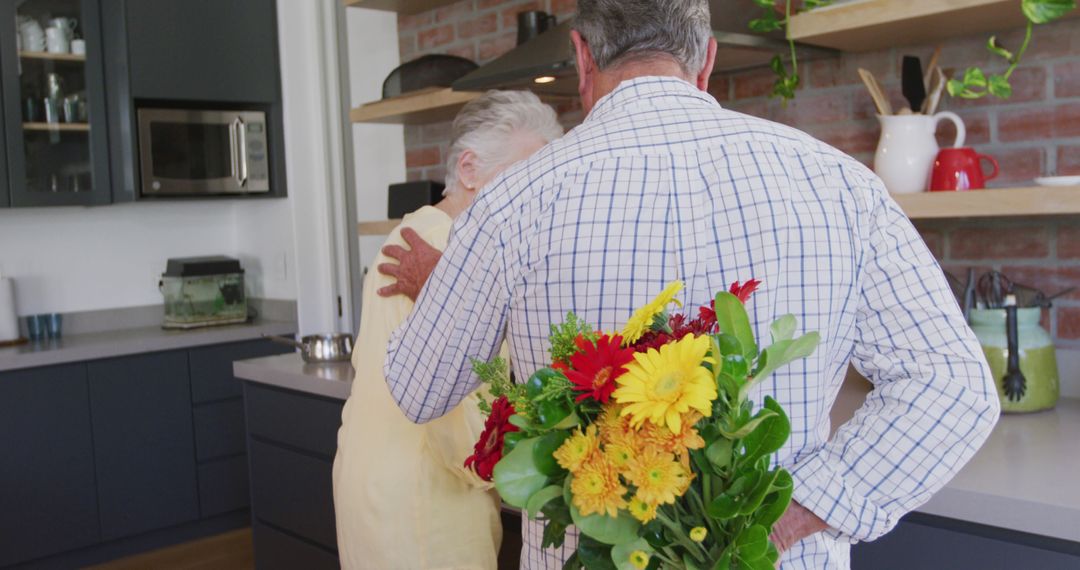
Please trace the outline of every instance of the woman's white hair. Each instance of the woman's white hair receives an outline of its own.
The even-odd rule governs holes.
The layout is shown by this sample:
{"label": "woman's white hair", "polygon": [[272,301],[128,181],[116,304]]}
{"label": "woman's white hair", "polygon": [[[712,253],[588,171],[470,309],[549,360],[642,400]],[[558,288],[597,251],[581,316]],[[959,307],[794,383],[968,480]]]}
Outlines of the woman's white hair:
{"label": "woman's white hair", "polygon": [[448,153],[446,167],[446,193],[452,192],[457,186],[458,176],[457,169],[459,158],[464,151],[470,150],[476,155],[480,172],[487,174],[508,166],[506,153],[511,138],[521,133],[532,133],[547,143],[561,137],[565,131],[558,122],[554,109],[543,103],[535,94],[525,91],[502,91],[492,90],[466,104],[453,121],[451,142]]}

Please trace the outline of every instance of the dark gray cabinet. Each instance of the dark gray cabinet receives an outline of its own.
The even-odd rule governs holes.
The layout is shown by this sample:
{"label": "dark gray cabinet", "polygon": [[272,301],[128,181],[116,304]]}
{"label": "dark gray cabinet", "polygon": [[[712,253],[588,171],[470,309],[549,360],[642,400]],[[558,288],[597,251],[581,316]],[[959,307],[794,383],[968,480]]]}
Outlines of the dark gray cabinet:
{"label": "dark gray cabinet", "polygon": [[1080,544],[913,512],[905,517],[893,531],[873,542],[857,544],[852,549],[852,570],[908,570],[918,568],[947,568],[951,570],[1011,570],[1015,569],[1074,570],[1080,567]]}
{"label": "dark gray cabinet", "polygon": [[94,362],[89,365],[90,393],[103,539],[112,539],[194,520],[199,516],[194,442],[187,358],[185,351],[153,354]]}
{"label": "dark gray cabinet", "polygon": [[4,373],[0,373],[0,506],[0,567],[94,544],[99,541],[98,498],[96,491],[88,389],[85,365],[78,364]]}
{"label": "dark gray cabinet", "polygon": [[128,0],[126,4],[127,35],[132,95],[135,99],[178,100],[256,103],[274,103],[280,98],[275,0]]}

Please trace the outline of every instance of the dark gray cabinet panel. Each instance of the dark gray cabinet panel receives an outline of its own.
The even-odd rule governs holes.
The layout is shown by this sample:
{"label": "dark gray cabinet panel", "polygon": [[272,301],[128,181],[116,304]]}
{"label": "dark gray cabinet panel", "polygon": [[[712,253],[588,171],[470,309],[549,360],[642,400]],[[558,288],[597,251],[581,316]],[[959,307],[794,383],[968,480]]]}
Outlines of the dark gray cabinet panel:
{"label": "dark gray cabinet panel", "polygon": [[97,497],[95,490],[90,418],[85,365],[77,364],[0,374],[0,536],[0,567],[92,544],[99,540]]}
{"label": "dark gray cabinet panel", "polygon": [[300,568],[307,570],[333,570],[339,568],[339,562],[336,554],[263,524],[256,523],[253,527],[255,541],[259,546],[255,552],[256,567],[260,570],[294,570]]}
{"label": "dark gray cabinet panel", "polygon": [[193,520],[199,517],[192,416],[186,352],[152,354],[94,362],[88,364],[96,468],[101,510],[102,537],[111,539]]}
{"label": "dark gray cabinet panel", "polygon": [[326,547],[336,548],[336,532],[333,505],[331,462],[254,440],[250,444],[249,453],[252,476],[252,499],[256,518],[314,541]]}
{"label": "dark gray cabinet panel", "polygon": [[890,533],[873,542],[855,545],[852,549],[852,570],[908,570],[918,568],[938,568],[954,570],[1010,570],[1024,568],[1047,570],[1074,570],[1080,567],[1080,543],[1072,543],[927,515],[911,514]]}
{"label": "dark gray cabinet panel", "polygon": [[249,496],[248,461],[245,455],[210,461],[198,466],[198,472],[200,511],[203,518],[242,509],[249,507]]}
{"label": "dark gray cabinet panel", "polygon": [[272,388],[248,382],[245,386],[245,406],[248,428],[250,434],[321,455],[332,460],[337,448],[337,431],[341,424],[341,413],[344,403],[341,401]]}
{"label": "dark gray cabinet panel", "polygon": [[196,407],[193,411],[197,461],[201,463],[207,460],[245,453],[245,431],[242,399],[236,399],[206,404]]}
{"label": "dark gray cabinet panel", "polygon": [[280,100],[276,11],[275,0],[127,0],[126,11],[132,97],[136,99],[227,101],[255,103],[272,103]]}
{"label": "dark gray cabinet panel", "polygon": [[216,400],[241,397],[242,393],[241,382],[233,376],[233,365],[235,361],[293,352],[293,349],[264,340],[253,341],[206,347],[191,350],[189,354],[192,386],[192,400],[195,404]]}

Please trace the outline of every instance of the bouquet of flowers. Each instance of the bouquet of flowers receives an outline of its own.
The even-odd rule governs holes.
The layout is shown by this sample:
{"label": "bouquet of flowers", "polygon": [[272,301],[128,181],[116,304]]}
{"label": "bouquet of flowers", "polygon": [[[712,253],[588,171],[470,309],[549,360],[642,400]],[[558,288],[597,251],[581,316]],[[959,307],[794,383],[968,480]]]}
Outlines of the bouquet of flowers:
{"label": "bouquet of flowers", "polygon": [[523,385],[512,382],[506,361],[474,362],[474,370],[489,387],[493,401],[480,403],[488,417],[483,435],[465,465],[493,483],[504,501],[545,520],[544,546],[561,546],[571,524],[580,531],[578,548],[566,567],[596,569],[773,569],[779,554],[768,538],[773,525],[785,511],[793,493],[790,473],[772,465],[772,456],[788,439],[791,424],[780,405],[768,396],[757,410],[748,397],[751,389],[779,367],[812,354],[820,340],[816,332],[795,338],[796,319],[788,314],[771,325],[772,345],[759,350],[744,304],[760,283],[753,280],[720,293],[692,319],[680,312],[669,312],[683,286],[677,281],[632,315],[620,333],[595,331],[571,312],[563,324],[551,327],[551,366],[537,371]]}

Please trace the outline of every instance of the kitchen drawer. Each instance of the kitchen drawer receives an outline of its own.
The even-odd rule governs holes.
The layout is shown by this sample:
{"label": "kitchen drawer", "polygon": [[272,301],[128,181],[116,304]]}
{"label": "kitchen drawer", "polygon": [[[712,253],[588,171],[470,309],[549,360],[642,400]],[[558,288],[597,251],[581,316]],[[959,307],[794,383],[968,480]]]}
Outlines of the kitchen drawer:
{"label": "kitchen drawer", "polygon": [[189,351],[192,402],[199,403],[236,397],[242,394],[240,381],[233,377],[233,361],[242,360],[292,352],[293,349],[280,345],[274,344],[267,340],[249,341],[194,349]]}
{"label": "kitchen drawer", "polygon": [[340,567],[337,554],[301,540],[263,524],[255,523],[254,528],[255,558],[256,567],[260,570],[292,570],[296,569],[315,570],[332,570]]}
{"label": "kitchen drawer", "polygon": [[245,385],[245,410],[249,432],[253,435],[324,456],[330,461],[336,451],[337,433],[341,423],[341,414],[344,402],[337,400],[305,394],[299,392],[268,387],[248,381]]}
{"label": "kitchen drawer", "polygon": [[201,463],[206,460],[245,453],[245,435],[243,399],[236,399],[210,403],[195,407],[193,411],[197,461]]}
{"label": "kitchen drawer", "polygon": [[258,441],[251,441],[249,452],[250,456],[252,495],[255,519],[274,525],[329,548],[336,548],[336,530],[333,505],[332,480],[332,462]]}
{"label": "kitchen drawer", "polygon": [[250,502],[250,493],[248,473],[248,459],[246,454],[223,459],[215,460],[199,465],[198,470],[198,478],[201,516],[205,518],[229,512],[247,508]]}

